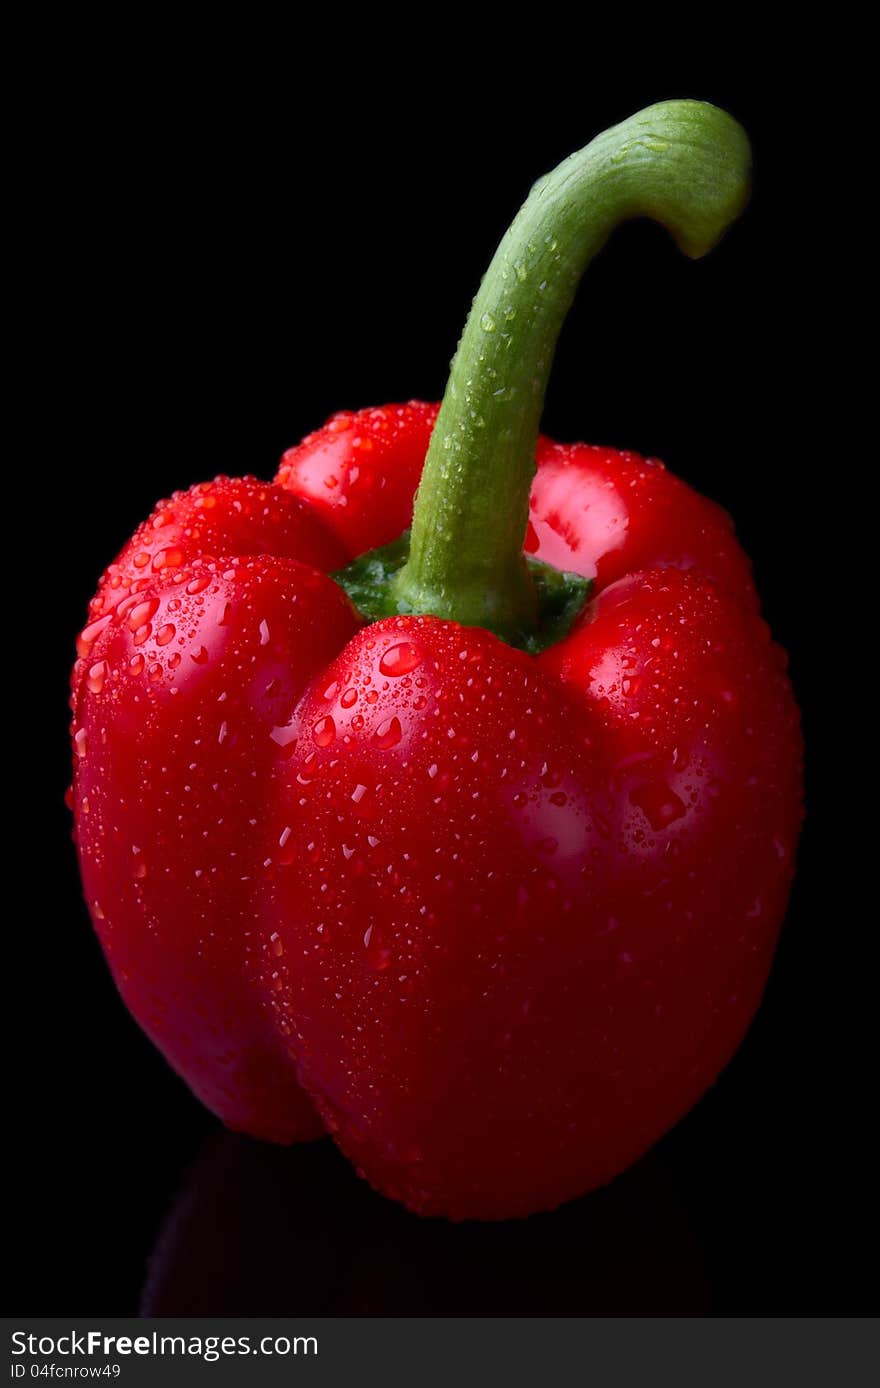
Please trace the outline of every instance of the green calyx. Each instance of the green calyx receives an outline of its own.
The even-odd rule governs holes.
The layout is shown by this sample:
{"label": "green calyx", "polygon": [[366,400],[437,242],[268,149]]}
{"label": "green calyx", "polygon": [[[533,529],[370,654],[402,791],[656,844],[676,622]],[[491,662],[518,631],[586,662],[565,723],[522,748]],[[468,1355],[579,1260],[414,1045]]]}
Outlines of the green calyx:
{"label": "green calyx", "polygon": [[[518,630],[508,630],[505,636],[509,643],[535,654],[565,637],[586,602],[593,582],[576,574],[561,571],[529,556],[523,557],[535,597],[535,620]],[[423,611],[406,604],[397,589],[397,580],[410,555],[412,533],[408,530],[390,544],[362,555],[343,570],[335,572],[332,577],[344,590],[360,613],[370,622],[405,612]]]}
{"label": "green calyx", "polygon": [[540,417],[558,336],[584,270],[620,222],[645,216],[665,225],[684,254],[696,259],[710,250],[747,203],[751,151],[744,131],[727,113],[696,101],[669,101],[650,107],[602,134],[537,183],[503,239],[476,295],[456,354],[423,469],[407,551],[405,539],[360,560],[339,579],[367,617],[414,611],[487,628],[511,643],[535,650],[553,640],[548,594],[552,588],[566,613],[575,599],[582,603],[589,585],[569,574],[547,580],[547,567],[526,559],[523,550]]}

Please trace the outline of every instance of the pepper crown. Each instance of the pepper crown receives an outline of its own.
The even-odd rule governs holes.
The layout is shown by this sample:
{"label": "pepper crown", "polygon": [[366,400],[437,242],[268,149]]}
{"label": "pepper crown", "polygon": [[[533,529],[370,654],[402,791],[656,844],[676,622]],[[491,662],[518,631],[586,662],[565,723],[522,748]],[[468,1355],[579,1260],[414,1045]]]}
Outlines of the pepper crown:
{"label": "pepper crown", "polygon": [[455,356],[418,489],[411,533],[383,550],[364,556],[337,578],[368,619],[403,612],[429,613],[465,624],[486,627],[513,644],[536,650],[563,636],[587,595],[588,582],[527,559],[523,552],[539,425],[558,336],[584,270],[620,222],[647,216],[666,227],[683,253],[695,259],[709,252],[744,208],[749,194],[750,148],[745,132],[729,114],[707,103],[680,99],[649,107],[603,133],[537,182],[504,237],[476,295]]}

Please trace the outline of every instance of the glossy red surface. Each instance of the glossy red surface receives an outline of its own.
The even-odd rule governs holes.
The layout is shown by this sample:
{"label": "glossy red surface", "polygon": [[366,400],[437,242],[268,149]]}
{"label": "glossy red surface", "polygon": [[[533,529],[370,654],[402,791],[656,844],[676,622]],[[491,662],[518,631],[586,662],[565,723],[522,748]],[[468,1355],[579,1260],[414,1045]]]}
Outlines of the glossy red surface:
{"label": "glossy red surface", "polygon": [[340,411],[282,457],[276,481],[296,496],[308,501],[345,546],[349,558],[395,540],[411,522],[413,500],[439,405],[416,401],[356,411]]}
{"label": "glossy red surface", "polygon": [[[310,1130],[302,1083],[340,1145],[375,1186],[423,1213],[494,1219],[549,1208],[608,1180],[645,1150],[699,1098],[735,1050],[759,1002],[786,902],[801,811],[800,732],[783,658],[759,616],[748,565],[726,515],[655,463],[609,450],[541,442],[527,549],[596,580],[592,601],[566,640],[533,659],[478,630],[428,617],[394,617],[362,629],[342,592],[317,569],[339,563],[319,552],[334,536],[350,555],[390,540],[406,525],[435,407],[414,404],[337,417],[285,457],[277,480],[298,499],[296,537],[280,522],[239,547],[239,511],[227,506],[222,530],[190,537],[178,567],[146,565],[146,579],[133,578],[141,537],[107,573],[75,676],[75,807],[85,888],[95,924],[128,1007],[191,1085],[230,1125],[284,1141]],[[282,514],[278,487],[264,486],[271,515]],[[204,510],[215,484],[194,491]]]}
{"label": "glossy red surface", "polygon": [[263,1003],[251,984],[255,896],[265,889],[259,806],[285,745],[273,739],[308,680],[358,627],[346,599],[333,582],[287,556],[300,553],[310,564],[333,565],[342,558],[337,543],[306,506],[271,485],[250,479],[218,479],[160,503],[103,577],[79,643],[74,678],[74,810],[83,884],[92,919],[123,998],[141,1025],[203,1101],[232,1127],[284,1142],[316,1135],[323,1131],[264,1015]]}

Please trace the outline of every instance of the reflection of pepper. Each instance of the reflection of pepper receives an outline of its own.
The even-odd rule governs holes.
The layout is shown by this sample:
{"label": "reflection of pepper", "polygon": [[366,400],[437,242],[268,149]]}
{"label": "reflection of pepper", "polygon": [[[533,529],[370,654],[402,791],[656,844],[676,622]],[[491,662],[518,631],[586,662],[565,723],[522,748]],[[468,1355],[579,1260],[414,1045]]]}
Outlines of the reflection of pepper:
{"label": "reflection of pepper", "polygon": [[326,1142],[281,1148],[225,1133],[213,1135],[190,1169],[151,1254],[139,1312],[143,1317],[260,1316],[563,1316],[634,1315],[701,1316],[711,1313],[711,1292],[699,1237],[677,1191],[674,1175],[660,1153],[652,1153],[605,1190],[542,1219],[489,1225],[417,1219],[373,1194]]}
{"label": "reflection of pepper", "polygon": [[613,1177],[693,1104],[732,1054],[759,1001],[786,900],[800,815],[799,730],[783,659],[760,619],[748,565],[725,515],[653,462],[607,449],[537,440],[538,421],[557,334],[582,270],[620,219],[643,214],[662,222],[689,256],[706,253],[744,203],[749,149],[741,129],[722,112],[696,102],[657,105],[601,136],[536,187],[505,238],[476,298],[441,407],[413,404],[339,415],[285,456],[276,484],[219,478],[161,504],[104,576],[83,636],[74,679],[75,807],[84,884],[96,927],[127,1005],[194,1090],[231,1126],[286,1142],[318,1128],[306,1091],[339,1144],[378,1188],[425,1213],[495,1218],[549,1207]]}

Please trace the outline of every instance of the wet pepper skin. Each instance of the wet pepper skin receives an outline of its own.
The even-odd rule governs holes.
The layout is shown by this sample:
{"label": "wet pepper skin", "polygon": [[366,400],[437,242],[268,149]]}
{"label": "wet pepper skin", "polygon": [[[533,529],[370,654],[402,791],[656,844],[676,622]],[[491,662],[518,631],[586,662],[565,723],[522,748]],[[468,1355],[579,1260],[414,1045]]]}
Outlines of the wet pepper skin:
{"label": "wet pepper skin", "polygon": [[772,644],[728,516],[652,460],[603,448],[540,441],[526,548],[537,557],[595,580],[590,602],[567,638],[532,658],[484,631],[427,616],[397,616],[365,626],[328,572],[406,528],[437,406],[414,403],[338,415],[284,457],[275,485],[219,478],[161,504],[101,580],[74,674],[75,812],[85,894],[114,976],[129,1009],[194,1091],[230,1126],[281,1142],[315,1134],[321,1121],[373,1185],[422,1214],[499,1219],[549,1208],[607,1181],[642,1153],[700,1098],[735,1050],[759,1003],[786,903],[801,812],[800,729],[781,650]]}

